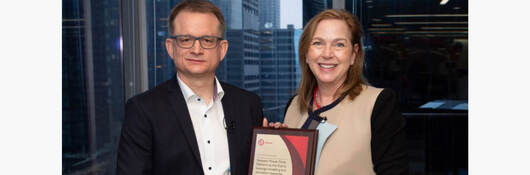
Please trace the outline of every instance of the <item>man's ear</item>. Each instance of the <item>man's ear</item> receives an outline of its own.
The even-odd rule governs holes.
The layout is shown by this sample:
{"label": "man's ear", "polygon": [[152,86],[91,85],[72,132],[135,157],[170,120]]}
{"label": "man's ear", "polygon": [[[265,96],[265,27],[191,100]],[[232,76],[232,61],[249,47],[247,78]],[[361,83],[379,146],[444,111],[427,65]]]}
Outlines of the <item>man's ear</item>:
{"label": "man's ear", "polygon": [[220,51],[220,55],[221,57],[219,61],[220,62],[224,59],[227,53],[228,47],[229,47],[228,40],[221,40],[218,47],[219,47]]}
{"label": "man's ear", "polygon": [[168,38],[167,37],[165,42],[166,50],[171,59],[175,59],[173,57],[174,53],[173,53],[174,51],[173,40],[172,40]]}

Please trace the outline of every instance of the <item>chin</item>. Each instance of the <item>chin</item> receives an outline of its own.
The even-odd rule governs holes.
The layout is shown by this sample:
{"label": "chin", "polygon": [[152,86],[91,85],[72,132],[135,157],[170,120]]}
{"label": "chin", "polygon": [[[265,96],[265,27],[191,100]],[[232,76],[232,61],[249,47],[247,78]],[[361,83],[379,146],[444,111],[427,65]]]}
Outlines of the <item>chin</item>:
{"label": "chin", "polygon": [[322,83],[331,83],[335,81],[335,79],[327,78],[317,78],[317,82]]}

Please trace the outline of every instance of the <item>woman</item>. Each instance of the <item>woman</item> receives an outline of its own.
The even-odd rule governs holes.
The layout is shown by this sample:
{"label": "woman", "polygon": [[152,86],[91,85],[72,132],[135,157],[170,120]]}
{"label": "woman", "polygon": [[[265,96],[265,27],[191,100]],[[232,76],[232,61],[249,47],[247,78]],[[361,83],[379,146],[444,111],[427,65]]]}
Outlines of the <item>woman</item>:
{"label": "woman", "polygon": [[391,90],[371,87],[364,82],[361,77],[364,56],[361,41],[361,26],[358,20],[349,13],[342,10],[331,9],[321,12],[307,23],[300,40],[299,51],[299,60],[302,72],[302,76],[297,95],[290,100],[287,106],[284,122],[287,126],[295,128],[319,129],[319,145],[315,166],[317,175],[338,174],[406,174],[408,169],[404,147],[405,142],[404,121],[399,111],[396,96]]}

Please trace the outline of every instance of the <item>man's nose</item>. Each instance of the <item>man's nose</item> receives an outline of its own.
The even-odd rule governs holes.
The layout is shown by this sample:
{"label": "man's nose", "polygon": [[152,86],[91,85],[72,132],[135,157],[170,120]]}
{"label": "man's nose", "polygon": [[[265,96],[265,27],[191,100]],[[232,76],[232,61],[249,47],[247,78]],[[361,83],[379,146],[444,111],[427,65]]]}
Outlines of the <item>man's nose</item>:
{"label": "man's nose", "polygon": [[191,49],[191,53],[194,54],[202,54],[203,50],[200,44],[200,40],[194,40],[194,42]]}

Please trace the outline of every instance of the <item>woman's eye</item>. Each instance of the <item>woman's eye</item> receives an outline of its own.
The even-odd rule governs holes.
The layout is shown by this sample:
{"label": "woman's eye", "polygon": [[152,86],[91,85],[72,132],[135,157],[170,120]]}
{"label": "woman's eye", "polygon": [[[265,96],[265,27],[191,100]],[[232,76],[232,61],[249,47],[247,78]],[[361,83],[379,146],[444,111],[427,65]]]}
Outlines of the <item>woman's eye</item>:
{"label": "woman's eye", "polygon": [[319,46],[321,45],[321,42],[317,41],[315,41],[315,43],[314,41],[312,45]]}

